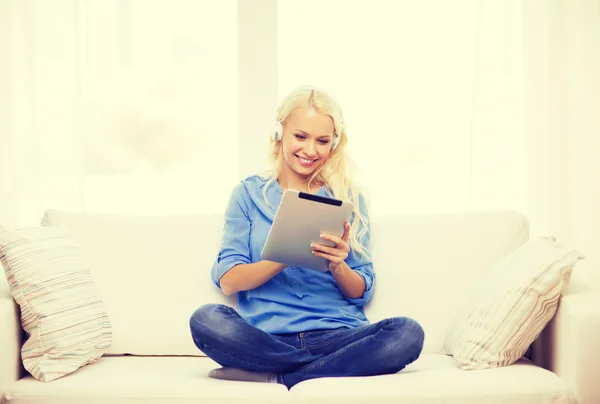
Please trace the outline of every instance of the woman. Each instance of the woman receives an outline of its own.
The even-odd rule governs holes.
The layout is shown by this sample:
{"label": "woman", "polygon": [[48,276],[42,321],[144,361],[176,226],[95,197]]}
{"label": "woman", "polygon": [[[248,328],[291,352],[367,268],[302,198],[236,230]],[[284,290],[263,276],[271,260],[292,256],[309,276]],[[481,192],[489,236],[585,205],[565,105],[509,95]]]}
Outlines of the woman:
{"label": "woman", "polygon": [[[227,295],[238,294],[239,313],[230,307],[216,304],[201,306],[191,317],[190,324],[193,340],[199,349],[223,367],[210,372],[209,376],[222,379],[282,383],[289,389],[301,381],[320,377],[365,376],[396,373],[418,358],[423,347],[424,331],[416,321],[403,317],[390,318],[371,325],[364,312],[364,306],[373,294],[375,278],[369,250],[370,226],[365,200],[347,173],[346,130],[339,105],[325,91],[311,87],[303,87],[291,92],[283,101],[277,111],[277,120],[271,135],[273,169],[268,176],[250,176],[235,187],[226,210],[225,223],[220,251],[212,269],[213,282]],[[329,272],[321,272],[262,260],[260,255],[282,195],[286,188],[351,201],[356,208],[341,238],[324,233],[323,238],[335,242],[335,248],[316,243],[312,245],[313,253],[329,260]]]}

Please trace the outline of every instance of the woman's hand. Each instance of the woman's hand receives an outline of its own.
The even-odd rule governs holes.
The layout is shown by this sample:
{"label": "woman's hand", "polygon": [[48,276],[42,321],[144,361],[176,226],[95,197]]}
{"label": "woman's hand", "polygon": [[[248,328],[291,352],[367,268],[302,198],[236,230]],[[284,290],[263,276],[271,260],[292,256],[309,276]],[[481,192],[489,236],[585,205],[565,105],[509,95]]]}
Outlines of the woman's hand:
{"label": "woman's hand", "polygon": [[344,233],[341,238],[334,235],[326,234],[321,234],[321,238],[327,240],[332,241],[335,245],[333,248],[322,244],[315,243],[311,244],[313,254],[324,258],[329,261],[329,269],[331,272],[335,272],[345,260],[348,256],[350,249],[348,245],[348,240],[350,229],[350,224],[345,221],[344,228]]}

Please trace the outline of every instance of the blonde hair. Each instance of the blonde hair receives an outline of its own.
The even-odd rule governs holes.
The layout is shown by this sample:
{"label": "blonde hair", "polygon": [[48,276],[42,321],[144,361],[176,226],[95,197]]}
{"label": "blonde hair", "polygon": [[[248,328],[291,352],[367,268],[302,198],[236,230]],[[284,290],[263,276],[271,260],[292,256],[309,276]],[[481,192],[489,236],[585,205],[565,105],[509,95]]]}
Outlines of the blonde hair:
{"label": "blonde hair", "polygon": [[[324,185],[329,195],[334,198],[353,203],[354,209],[348,243],[352,251],[361,254],[367,254],[367,249],[363,244],[363,239],[368,229],[367,217],[361,213],[361,206],[367,207],[367,200],[365,192],[353,181],[349,172],[349,168],[354,166],[345,150],[347,142],[346,127],[339,104],[324,90],[310,86],[295,88],[281,103],[277,111],[277,121],[284,125],[292,111],[300,107],[311,108],[322,114],[330,116],[334,124],[334,136],[339,136],[339,141],[335,149],[331,151],[324,163],[313,172],[307,183],[309,190],[315,185]],[[269,152],[271,163],[271,168],[267,174],[268,180],[263,190],[263,194],[266,201],[266,193],[268,186],[278,179],[283,161],[281,141],[276,141],[271,138],[269,145]]]}

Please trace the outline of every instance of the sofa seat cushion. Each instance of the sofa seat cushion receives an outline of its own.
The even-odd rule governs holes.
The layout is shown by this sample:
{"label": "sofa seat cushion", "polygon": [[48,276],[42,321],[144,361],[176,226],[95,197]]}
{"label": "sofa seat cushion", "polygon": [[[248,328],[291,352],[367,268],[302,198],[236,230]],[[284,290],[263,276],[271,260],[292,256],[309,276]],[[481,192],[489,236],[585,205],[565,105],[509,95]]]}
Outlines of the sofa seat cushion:
{"label": "sofa seat cushion", "polygon": [[12,404],[90,404],[103,403],[120,404],[143,403],[152,404],[201,403],[205,404],[230,403],[366,403],[408,403],[415,404],[434,403],[438,404],[505,403],[517,404],[534,403],[550,403],[557,404],[570,403],[564,382],[557,376],[523,359],[508,367],[487,370],[467,371],[458,369],[451,357],[439,354],[425,354],[399,374],[364,378],[328,378],[305,381],[293,387],[289,393],[284,385],[225,381],[208,378],[207,372],[218,365],[207,357],[138,357],[132,356],[118,357],[104,356],[94,365],[83,368],[68,376],[50,383],[42,383],[30,377],[22,379],[9,388],[5,402]]}
{"label": "sofa seat cushion", "polygon": [[451,357],[440,354],[426,354],[397,374],[360,378],[325,378],[306,381],[295,386],[291,391],[294,403],[327,404],[370,404],[374,403],[415,404],[533,404],[576,404],[562,379],[555,374],[537,366],[524,358],[507,367],[481,370],[460,370]]}
{"label": "sofa seat cushion", "polygon": [[104,356],[96,364],[81,369],[67,377],[48,383],[41,383],[31,377],[25,377],[14,384],[6,394],[6,404],[130,404],[134,403],[155,404],[216,404],[241,402],[251,404],[288,402],[289,394],[285,386],[277,384],[271,384],[240,382],[230,382],[209,378],[208,371],[220,366],[207,357],[183,356],[176,357],[122,356]]}

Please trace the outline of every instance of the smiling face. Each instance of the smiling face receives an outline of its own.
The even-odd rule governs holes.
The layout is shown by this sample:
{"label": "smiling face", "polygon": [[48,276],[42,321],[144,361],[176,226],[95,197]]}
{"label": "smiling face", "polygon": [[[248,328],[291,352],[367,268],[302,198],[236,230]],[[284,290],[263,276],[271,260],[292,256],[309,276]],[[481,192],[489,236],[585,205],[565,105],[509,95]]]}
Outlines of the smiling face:
{"label": "smiling face", "polygon": [[322,165],[330,153],[333,139],[334,125],[331,117],[321,113],[313,108],[300,107],[292,111],[283,125],[283,140],[282,144],[283,160],[280,175],[286,177],[286,182],[304,182],[318,167]]}

